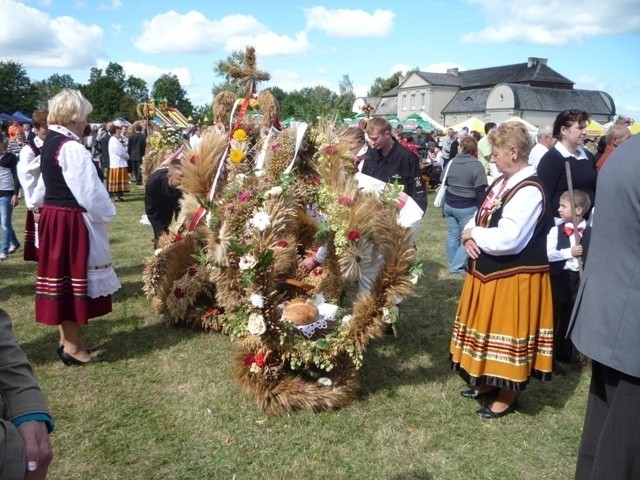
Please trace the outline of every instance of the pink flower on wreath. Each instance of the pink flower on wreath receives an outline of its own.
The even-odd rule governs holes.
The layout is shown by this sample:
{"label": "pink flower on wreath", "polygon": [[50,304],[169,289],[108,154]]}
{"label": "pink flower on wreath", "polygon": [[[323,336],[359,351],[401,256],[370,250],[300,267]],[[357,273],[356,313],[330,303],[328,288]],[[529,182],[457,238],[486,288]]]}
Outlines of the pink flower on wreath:
{"label": "pink flower on wreath", "polygon": [[238,195],[238,199],[240,202],[244,202],[249,200],[252,196],[251,192],[247,190],[245,190]]}
{"label": "pink flower on wreath", "polygon": [[179,298],[183,298],[185,294],[183,290],[179,287],[176,287],[173,292],[175,297],[181,299]]}
{"label": "pink flower on wreath", "polygon": [[338,204],[345,206],[352,207],[355,205],[355,201],[353,198],[346,196],[340,196],[338,200]]}
{"label": "pink flower on wreath", "polygon": [[234,213],[235,211],[235,205],[233,204],[228,204],[226,207],[227,211],[230,213]]}
{"label": "pink flower on wreath", "polygon": [[352,230],[347,233],[347,239],[350,241],[355,241],[359,239],[361,235],[360,234],[359,232],[355,230]]}
{"label": "pink flower on wreath", "polygon": [[288,247],[289,244],[288,243],[286,240],[279,240],[276,244],[277,247],[284,248]]}
{"label": "pink flower on wreath", "polygon": [[325,147],[324,152],[326,155],[332,155],[336,153],[337,153],[338,149],[337,148],[335,145],[327,145],[329,146]]}
{"label": "pink flower on wreath", "polygon": [[198,271],[197,267],[193,266],[190,266],[187,271],[187,274],[192,277],[195,276]]}
{"label": "pink flower on wreath", "polygon": [[323,267],[319,266],[320,267],[316,267],[313,271],[313,274],[316,276],[321,276],[323,273]]}
{"label": "pink flower on wreath", "polygon": [[273,152],[277,152],[280,149],[281,145],[279,142],[272,142],[270,146]]}

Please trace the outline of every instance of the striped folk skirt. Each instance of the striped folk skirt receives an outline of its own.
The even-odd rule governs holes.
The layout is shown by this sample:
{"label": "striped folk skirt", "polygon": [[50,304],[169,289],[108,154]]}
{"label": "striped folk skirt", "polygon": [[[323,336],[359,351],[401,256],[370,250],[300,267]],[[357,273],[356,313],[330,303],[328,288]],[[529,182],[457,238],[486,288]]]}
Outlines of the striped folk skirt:
{"label": "striped folk skirt", "polygon": [[484,283],[473,275],[466,276],[456,315],[450,347],[452,366],[471,387],[486,385],[519,391],[525,389],[530,377],[546,380],[551,380],[553,339],[553,312],[549,273],[521,273],[511,277],[496,279]]}
{"label": "striped folk skirt", "polygon": [[108,175],[108,192],[111,194],[118,194],[125,193],[130,191],[128,170],[127,167],[121,167],[117,168],[110,168]]}
{"label": "striped folk skirt", "polygon": [[37,235],[37,226],[34,219],[34,214],[32,210],[27,210],[26,216],[24,238],[24,244],[23,257],[25,261],[38,261],[38,251],[36,239]]}
{"label": "striped folk skirt", "polygon": [[80,325],[88,324],[88,319],[104,315],[112,311],[111,295],[91,299],[87,294],[87,275],[90,244],[88,231],[82,214],[83,209],[45,205],[42,210],[39,225],[39,259],[37,272],[35,312],[37,324],[58,325],[63,321],[73,321]]}

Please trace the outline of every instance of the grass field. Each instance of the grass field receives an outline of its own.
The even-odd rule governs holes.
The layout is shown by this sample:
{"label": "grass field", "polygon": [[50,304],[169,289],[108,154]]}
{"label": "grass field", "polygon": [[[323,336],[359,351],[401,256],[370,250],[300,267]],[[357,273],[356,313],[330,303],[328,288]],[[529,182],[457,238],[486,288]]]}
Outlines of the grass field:
{"label": "grass field", "polygon": [[[36,265],[22,261],[22,249],[0,265],[0,306],[11,314],[20,343],[30,359],[55,418],[56,430],[52,436],[55,453],[49,479],[374,479],[397,480],[422,479],[573,479],[588,387],[588,371],[574,370],[545,384],[534,380],[520,397],[521,410],[498,421],[481,421],[474,413],[479,403],[460,397],[464,382],[449,369],[448,350],[451,326],[463,278],[447,274],[444,258],[445,225],[438,209],[430,208],[419,235],[419,256],[425,267],[414,298],[402,303],[397,338],[387,337],[370,344],[361,373],[364,387],[360,398],[342,410],[315,414],[301,412],[270,418],[240,391],[233,378],[231,360],[236,346],[225,336],[169,326],[153,312],[142,291],[141,270],[145,258],[152,253],[151,228],[138,223],[143,210],[142,190],[134,190],[117,208],[119,213],[109,228],[114,262],[123,287],[114,297],[114,312],[82,329],[86,343],[97,350],[106,362],[88,367],[65,367],[54,352],[58,338],[57,329],[34,323],[34,289]],[[14,226],[21,237],[25,211],[22,205],[14,213]]]}

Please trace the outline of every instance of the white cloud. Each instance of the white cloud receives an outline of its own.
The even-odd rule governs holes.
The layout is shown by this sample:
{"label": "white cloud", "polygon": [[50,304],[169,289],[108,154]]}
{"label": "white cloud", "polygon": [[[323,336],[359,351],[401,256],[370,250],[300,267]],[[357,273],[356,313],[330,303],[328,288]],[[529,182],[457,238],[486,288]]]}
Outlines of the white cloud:
{"label": "white cloud", "polygon": [[[55,68],[59,69],[74,68],[87,68],[94,65],[96,60],[102,53],[103,35],[102,29],[96,25],[86,25],[72,17],[66,16],[51,18],[45,13],[13,0],[3,0],[3,11],[0,17],[0,49],[3,53],[2,58],[11,58],[18,61],[26,68]],[[33,32],[38,32],[37,47],[34,48],[34,41]]]}
{"label": "white cloud", "polygon": [[[182,67],[169,69],[157,67],[158,66],[128,61],[119,62],[127,76],[132,75],[141,78],[146,81],[150,90],[155,81],[163,74],[175,74],[183,88],[193,86],[193,80],[191,72],[188,68]],[[103,68],[107,66],[106,64],[99,68]]]}
{"label": "white cloud", "polygon": [[394,23],[395,14],[390,10],[376,9],[372,14],[360,9],[346,9],[328,10],[324,7],[320,6],[315,6],[309,9],[304,9],[305,16],[307,21],[306,30],[317,29],[323,31],[329,36],[339,38],[378,37],[386,37],[391,33]]}
{"label": "white cloud", "polygon": [[516,2],[512,0],[466,0],[467,4],[476,5],[484,12],[488,26],[481,30],[465,34],[462,38],[464,42],[508,43],[513,42],[554,46],[561,46],[580,41],[585,38],[628,33],[640,31],[640,11],[636,0],[608,0],[605,4],[600,0],[583,0],[579,3],[568,5],[565,0],[538,0],[534,2]]}
{"label": "white cloud", "polygon": [[159,14],[151,19],[143,22],[143,33],[134,41],[134,45],[142,52],[156,54],[165,54],[169,53],[182,54],[188,53],[195,54],[211,53],[217,46],[226,45],[231,38],[238,37],[253,38],[257,35],[267,33],[267,28],[251,15],[229,15],[217,20],[210,20],[201,13],[196,11],[191,11],[185,14],[180,14],[172,10],[165,13]]}
{"label": "white cloud", "polygon": [[303,79],[299,73],[295,71],[278,70],[276,69],[271,76],[271,80],[267,86],[260,86],[259,89],[268,88],[271,86],[277,86],[283,90],[289,92],[307,87],[324,86],[328,88],[331,88],[328,82],[324,79]]}

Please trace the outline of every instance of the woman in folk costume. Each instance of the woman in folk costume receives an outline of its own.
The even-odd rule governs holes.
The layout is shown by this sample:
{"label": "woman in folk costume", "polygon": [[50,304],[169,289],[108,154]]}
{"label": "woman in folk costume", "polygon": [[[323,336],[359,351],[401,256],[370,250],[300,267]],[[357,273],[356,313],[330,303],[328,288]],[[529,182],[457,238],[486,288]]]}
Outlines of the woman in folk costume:
{"label": "woman in folk costume", "polygon": [[113,201],[123,201],[123,194],[130,191],[129,186],[129,181],[128,164],[129,156],[126,149],[122,143],[122,128],[112,124],[108,130],[111,135],[108,145],[109,161],[108,188],[109,194],[115,197]]}
{"label": "woman in folk costume", "polygon": [[452,366],[472,388],[460,393],[467,398],[496,397],[489,404],[476,412],[481,418],[492,419],[499,418],[517,409],[517,392],[524,390],[531,376],[550,381],[552,368],[553,324],[552,298],[546,247],[546,236],[552,223],[552,218],[543,187],[533,167],[528,166],[528,156],[533,144],[526,129],[519,122],[505,122],[489,134],[492,151],[491,160],[503,175],[491,187],[485,200],[475,217],[467,225],[462,234],[462,241],[470,258],[468,275],[465,280],[455,320],[450,348]]}
{"label": "woman in folk costume", "polygon": [[36,290],[36,323],[59,326],[60,341],[56,351],[66,366],[94,363],[100,358],[91,356],[81,340],[80,327],[88,323],[88,319],[104,315],[111,311],[111,294],[121,287],[111,264],[106,225],[115,215],[115,208],[99,178],[90,154],[80,141],[87,122],[87,116],[93,110],[91,105],[78,90],[65,89],[50,101],[48,120],[49,131],[41,150],[41,174],[45,189],[44,199],[38,226],[40,254]]}

